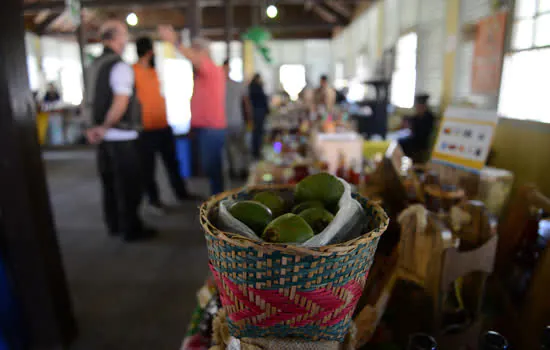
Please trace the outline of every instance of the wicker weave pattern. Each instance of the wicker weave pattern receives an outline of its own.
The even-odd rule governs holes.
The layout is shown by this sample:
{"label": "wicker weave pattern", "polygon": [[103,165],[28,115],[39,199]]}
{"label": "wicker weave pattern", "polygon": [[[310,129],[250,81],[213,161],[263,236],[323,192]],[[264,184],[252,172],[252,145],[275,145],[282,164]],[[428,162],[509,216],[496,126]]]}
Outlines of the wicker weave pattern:
{"label": "wicker weave pattern", "polygon": [[205,229],[211,268],[218,285],[223,306],[227,312],[230,332],[234,337],[297,337],[310,340],[331,340],[342,341],[349,329],[352,314],[362,293],[380,236],[387,226],[388,220],[384,212],[378,207],[372,205],[364,198],[357,197],[369,216],[370,232],[358,238],[342,244],[312,249],[288,245],[252,241],[241,236],[217,230],[210,222],[210,217],[216,213],[217,203],[223,198],[238,193],[232,192],[213,198],[201,207],[201,223]]}

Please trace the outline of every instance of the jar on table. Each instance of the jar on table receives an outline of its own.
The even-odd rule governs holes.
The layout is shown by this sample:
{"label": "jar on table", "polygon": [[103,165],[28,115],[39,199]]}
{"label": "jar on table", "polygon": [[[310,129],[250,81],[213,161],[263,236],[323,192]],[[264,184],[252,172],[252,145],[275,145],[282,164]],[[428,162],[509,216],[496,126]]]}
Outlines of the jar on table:
{"label": "jar on table", "polygon": [[452,207],[458,204],[465,199],[465,195],[463,190],[453,185],[445,185],[431,184],[424,186],[424,190],[426,199],[426,206],[428,210],[438,213],[441,212],[449,212]]}

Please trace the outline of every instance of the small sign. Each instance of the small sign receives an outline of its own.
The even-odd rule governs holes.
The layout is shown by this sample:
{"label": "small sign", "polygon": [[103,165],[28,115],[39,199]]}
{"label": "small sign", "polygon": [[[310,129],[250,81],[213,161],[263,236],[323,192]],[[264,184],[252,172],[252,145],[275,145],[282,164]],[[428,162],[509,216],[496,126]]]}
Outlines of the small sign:
{"label": "small sign", "polygon": [[442,163],[472,171],[479,171],[484,167],[489,154],[494,134],[498,121],[498,115],[496,111],[465,108],[450,107],[445,113],[432,154],[432,161]]}
{"label": "small sign", "polygon": [[81,1],[79,0],[66,0],[66,10],[73,25],[78,26],[81,24]]}

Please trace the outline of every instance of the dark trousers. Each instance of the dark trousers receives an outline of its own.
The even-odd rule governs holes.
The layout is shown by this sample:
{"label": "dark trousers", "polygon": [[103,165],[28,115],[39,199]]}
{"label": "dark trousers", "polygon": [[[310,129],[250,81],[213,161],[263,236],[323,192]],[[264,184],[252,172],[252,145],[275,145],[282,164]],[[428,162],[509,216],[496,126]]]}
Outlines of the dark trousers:
{"label": "dark trousers", "polygon": [[130,141],[104,142],[99,145],[98,152],[98,166],[102,184],[104,217],[108,230],[112,233],[121,233],[127,237],[137,234],[143,229],[143,225],[138,213],[143,191],[140,160],[137,146],[137,140]]}
{"label": "dark trousers", "polygon": [[254,159],[258,160],[260,158],[261,148],[263,143],[264,133],[264,127],[265,119],[267,112],[264,108],[255,108],[253,112],[254,116],[254,122],[252,136],[252,152]]}
{"label": "dark trousers", "polygon": [[211,188],[211,193],[214,195],[223,192],[224,188],[223,169],[223,153],[226,135],[226,129],[198,128],[194,130],[198,139],[200,160],[204,173],[208,176]]}
{"label": "dark trousers", "polygon": [[161,129],[142,131],[140,135],[140,147],[144,177],[146,195],[151,203],[157,205],[161,204],[158,186],[155,178],[156,172],[156,154],[159,153],[164,164],[170,184],[176,197],[181,200],[187,196],[187,191],[183,180],[179,171],[179,164],[176,157],[175,140],[171,127]]}

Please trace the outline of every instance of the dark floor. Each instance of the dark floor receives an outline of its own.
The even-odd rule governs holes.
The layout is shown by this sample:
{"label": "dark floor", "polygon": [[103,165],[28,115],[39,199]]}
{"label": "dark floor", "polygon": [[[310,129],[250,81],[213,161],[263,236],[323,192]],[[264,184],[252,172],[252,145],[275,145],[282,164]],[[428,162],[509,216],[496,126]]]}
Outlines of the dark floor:
{"label": "dark floor", "polygon": [[[159,238],[151,242],[126,244],[115,238],[108,237],[103,227],[100,206],[100,192],[93,151],[57,151],[44,153],[52,204],[65,267],[80,333],[72,349],[77,350],[121,349],[125,350],[156,349],[177,350],[180,346],[189,320],[196,303],[195,293],[203,282],[208,272],[205,242],[198,221],[198,203],[192,202],[174,207],[173,212],[165,217],[145,216],[149,223],[160,230]],[[193,180],[190,187],[199,194],[206,195],[207,188],[205,180]],[[159,176],[164,197],[169,204],[174,200],[166,185],[165,176]]]}

